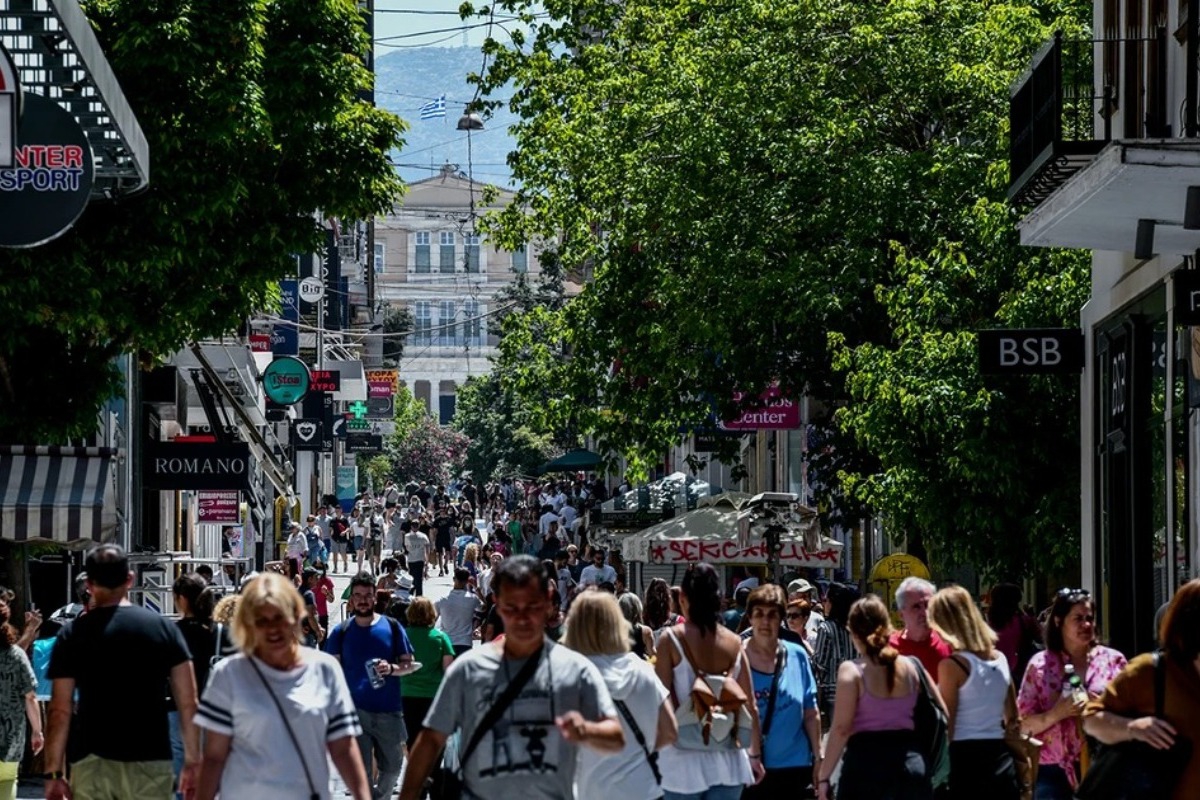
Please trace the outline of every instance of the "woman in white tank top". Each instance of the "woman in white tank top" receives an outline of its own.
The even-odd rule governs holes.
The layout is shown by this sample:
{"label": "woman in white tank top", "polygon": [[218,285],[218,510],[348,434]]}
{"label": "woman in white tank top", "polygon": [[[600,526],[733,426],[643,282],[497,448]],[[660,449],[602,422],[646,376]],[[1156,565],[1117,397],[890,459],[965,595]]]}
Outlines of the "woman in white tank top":
{"label": "woman in white tank top", "polygon": [[986,623],[971,596],[964,588],[955,586],[938,591],[930,601],[928,612],[930,623],[955,652],[939,664],[938,687],[949,712],[951,773],[949,787],[951,800],[1018,800],[1019,788],[1011,753],[1004,740],[1005,725],[1018,719],[1007,657],[996,648],[997,636]]}

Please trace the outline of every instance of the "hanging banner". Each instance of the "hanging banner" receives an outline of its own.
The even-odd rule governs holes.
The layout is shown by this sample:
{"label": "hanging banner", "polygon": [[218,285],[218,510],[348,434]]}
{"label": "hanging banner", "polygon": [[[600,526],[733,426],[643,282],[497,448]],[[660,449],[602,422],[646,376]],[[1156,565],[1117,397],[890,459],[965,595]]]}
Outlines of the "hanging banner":
{"label": "hanging banner", "polygon": [[197,495],[197,521],[206,524],[236,524],[240,522],[240,503],[241,493],[237,491],[200,491]]}
{"label": "hanging banner", "polygon": [[800,428],[800,403],[796,400],[783,395],[779,387],[775,385],[767,389],[755,400],[750,400],[745,393],[739,392],[733,396],[740,410],[733,419],[722,421],[719,426],[723,431],[783,430]]}
{"label": "hanging banner", "polygon": [[345,465],[336,467],[336,494],[339,505],[345,514],[350,514],[353,510],[358,489],[358,467],[354,465]]}

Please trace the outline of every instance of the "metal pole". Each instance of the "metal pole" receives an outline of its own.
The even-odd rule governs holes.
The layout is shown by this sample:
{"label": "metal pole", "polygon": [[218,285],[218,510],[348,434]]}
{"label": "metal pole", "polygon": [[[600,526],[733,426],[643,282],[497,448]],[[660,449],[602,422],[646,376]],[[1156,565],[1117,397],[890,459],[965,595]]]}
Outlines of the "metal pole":
{"label": "metal pole", "polygon": [[1200,0],[1188,0],[1187,11],[1186,61],[1184,70],[1186,79],[1185,116],[1185,132],[1188,137],[1197,137],[1197,94],[1199,81],[1197,73],[1198,59],[1200,55]]}
{"label": "metal pole", "polygon": [[1174,466],[1174,397],[1176,334],[1174,319],[1175,288],[1173,274],[1166,280],[1166,304],[1167,320],[1165,348],[1165,396],[1163,422],[1164,430],[1164,453],[1166,516],[1165,548],[1166,566],[1166,584],[1164,597],[1168,598],[1173,594],[1176,584],[1176,539],[1175,534],[1176,520]]}

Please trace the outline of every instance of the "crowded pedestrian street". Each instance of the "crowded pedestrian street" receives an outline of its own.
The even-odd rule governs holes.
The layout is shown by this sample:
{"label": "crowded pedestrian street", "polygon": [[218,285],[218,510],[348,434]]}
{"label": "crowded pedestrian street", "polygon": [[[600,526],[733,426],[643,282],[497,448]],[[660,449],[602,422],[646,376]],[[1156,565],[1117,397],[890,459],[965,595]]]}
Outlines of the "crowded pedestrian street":
{"label": "crowded pedestrian street", "polygon": [[0,0],[0,800],[1200,800],[1200,0],[726,0],[719,4],[679,0],[252,0]]}

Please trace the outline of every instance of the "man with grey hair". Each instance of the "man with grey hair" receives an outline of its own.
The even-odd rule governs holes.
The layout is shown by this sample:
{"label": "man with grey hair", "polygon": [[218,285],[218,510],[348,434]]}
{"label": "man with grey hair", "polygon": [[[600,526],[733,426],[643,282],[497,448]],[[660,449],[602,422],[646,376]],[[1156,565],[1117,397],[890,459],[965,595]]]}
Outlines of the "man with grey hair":
{"label": "man with grey hair", "polygon": [[935,683],[937,679],[939,663],[952,654],[952,649],[929,625],[927,614],[930,599],[936,590],[935,586],[927,580],[916,577],[908,577],[898,587],[895,594],[896,604],[905,627],[891,636],[889,643],[903,655],[914,656],[918,658]]}

